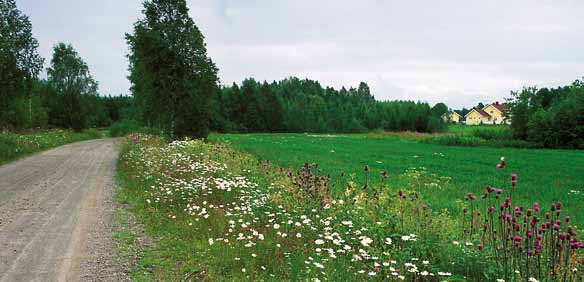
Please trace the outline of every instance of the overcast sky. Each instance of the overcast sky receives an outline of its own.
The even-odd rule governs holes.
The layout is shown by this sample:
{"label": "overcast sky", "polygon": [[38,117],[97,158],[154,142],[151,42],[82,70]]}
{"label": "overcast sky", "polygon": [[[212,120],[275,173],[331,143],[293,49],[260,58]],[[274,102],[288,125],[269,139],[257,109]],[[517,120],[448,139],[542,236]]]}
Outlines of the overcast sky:
{"label": "overcast sky", "polygon": [[[205,35],[209,54],[218,66],[222,85],[238,82],[247,77],[270,81],[292,76],[315,79],[328,86],[357,86],[359,81],[367,81],[377,99],[397,99],[420,100],[432,103],[443,101],[452,108],[471,107],[480,101],[489,102],[508,97],[509,91],[526,86],[562,86],[584,75],[584,0],[529,1],[501,0],[476,1],[472,0],[446,1],[394,1],[372,0],[351,1],[283,0],[248,1],[242,0],[189,0],[191,16]],[[17,0],[17,5],[31,19],[34,34],[39,41],[41,54],[49,64],[52,45],[61,41],[72,44],[87,63],[103,94],[129,94],[127,51],[123,34],[132,30],[132,24],[141,16],[142,0]]]}

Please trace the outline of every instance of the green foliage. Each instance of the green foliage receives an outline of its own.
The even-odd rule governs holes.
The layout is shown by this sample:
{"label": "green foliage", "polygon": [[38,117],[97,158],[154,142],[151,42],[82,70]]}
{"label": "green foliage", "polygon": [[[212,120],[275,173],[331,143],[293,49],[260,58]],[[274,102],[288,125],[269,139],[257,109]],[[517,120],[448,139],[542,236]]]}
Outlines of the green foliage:
{"label": "green foliage", "polygon": [[[32,84],[42,69],[43,64],[43,60],[37,52],[38,42],[32,35],[32,26],[27,16],[21,13],[18,9],[14,0],[0,0],[0,128],[11,128],[32,125],[32,100],[37,98],[32,96]],[[28,103],[23,103],[24,100],[29,100]]]}
{"label": "green foliage", "polygon": [[184,136],[199,137],[204,137],[208,134],[209,126],[208,104],[210,97],[214,95],[217,89],[217,69],[215,65],[207,55],[203,36],[189,15],[185,0],[153,0],[144,2],[144,18],[137,21],[134,25],[134,30],[132,34],[126,34],[126,39],[130,49],[130,74],[129,78],[132,84],[132,92],[139,110],[140,120],[147,125],[162,129],[172,138]]}
{"label": "green foliage", "polygon": [[103,132],[93,129],[95,130],[88,130],[80,133],[64,130],[53,130],[28,134],[19,134],[4,132],[0,134],[0,164],[40,151],[70,143],[79,141],[100,138],[104,136]]}
{"label": "green foliage", "polygon": [[116,122],[109,126],[108,131],[108,136],[113,137],[121,137],[126,136],[132,133],[153,133],[153,130],[142,126],[136,121],[127,119]]}
{"label": "green foliage", "polygon": [[559,148],[580,149],[584,148],[584,84],[577,80],[572,85],[550,89],[546,88],[538,89],[533,87],[529,88],[525,88],[519,92],[513,92],[509,103],[510,107],[509,114],[512,119],[511,127],[515,138],[528,141],[538,146],[549,148]]}
{"label": "green foliage", "polygon": [[445,130],[445,123],[441,117],[447,107],[443,104],[438,104],[432,109],[428,104],[405,101],[376,101],[370,92],[368,85],[362,81],[357,89],[353,88],[336,90],[330,87],[324,88],[316,81],[292,77],[287,79],[269,84],[266,82],[260,83],[252,79],[247,79],[242,82],[241,87],[235,84],[229,87],[223,87],[219,93],[212,98],[211,103],[213,123],[211,129],[220,132],[329,132],[358,133],[381,129],[393,131],[437,132]]}
{"label": "green foliage", "polygon": [[97,83],[92,77],[88,67],[71,45],[67,45],[62,42],[54,46],[51,66],[48,70],[48,84],[54,90],[56,101],[53,101],[60,107],[54,107],[51,113],[51,122],[56,125],[63,128],[70,128],[79,131],[90,126],[91,122],[91,117],[96,115],[97,108],[92,107],[91,96],[96,96],[98,88]]}

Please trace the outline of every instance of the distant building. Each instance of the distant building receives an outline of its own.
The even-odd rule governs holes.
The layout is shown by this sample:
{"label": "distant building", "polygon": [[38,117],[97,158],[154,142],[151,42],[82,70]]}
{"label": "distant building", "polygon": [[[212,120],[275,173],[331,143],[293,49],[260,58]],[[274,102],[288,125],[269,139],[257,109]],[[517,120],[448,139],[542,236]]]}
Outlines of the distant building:
{"label": "distant building", "polygon": [[443,116],[444,121],[447,122],[456,123],[460,123],[462,116],[456,112],[452,111],[454,112],[445,113]]}
{"label": "distant building", "polygon": [[477,108],[473,108],[470,112],[465,115],[465,122],[467,125],[471,125],[488,124],[490,123],[491,116],[486,112],[481,109]]}
{"label": "distant building", "polygon": [[505,119],[504,112],[506,108],[505,104],[502,104],[498,102],[490,104],[481,109],[477,108],[473,108],[470,112],[465,115],[465,120],[467,125],[490,124],[508,124],[511,122]]}

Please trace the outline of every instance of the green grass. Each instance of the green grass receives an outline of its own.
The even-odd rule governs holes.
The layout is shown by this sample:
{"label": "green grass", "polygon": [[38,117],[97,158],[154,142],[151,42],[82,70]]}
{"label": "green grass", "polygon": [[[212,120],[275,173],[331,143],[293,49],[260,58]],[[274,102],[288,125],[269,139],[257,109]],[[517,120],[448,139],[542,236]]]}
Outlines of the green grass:
{"label": "green grass", "polygon": [[[566,211],[572,214],[582,213],[584,206],[584,152],[569,150],[550,150],[503,148],[445,146],[421,143],[414,139],[395,136],[371,135],[321,135],[299,134],[257,134],[239,135],[229,134],[221,135],[211,135],[209,140],[229,143],[240,149],[251,153],[262,159],[268,159],[277,164],[296,168],[306,162],[316,162],[323,171],[337,178],[340,173],[354,174],[361,183],[364,177],[363,166],[369,164],[374,181],[380,181],[379,173],[385,170],[390,174],[389,181],[396,190],[405,184],[398,176],[410,168],[424,168],[427,175],[434,175],[439,187],[420,187],[419,191],[429,204],[435,208],[448,208],[455,211],[460,206],[457,200],[461,200],[468,191],[481,195],[487,185],[497,187],[501,186],[502,174],[518,173],[519,182],[515,198],[524,204],[531,204],[534,200],[545,206],[552,202],[563,201]],[[507,158],[507,166],[503,172],[494,168],[502,155]],[[580,225],[584,223],[584,218],[580,217],[575,220]],[[456,126],[459,132],[463,130]]]}
{"label": "green grass", "polygon": [[104,136],[104,132],[93,129],[79,133],[66,130],[51,130],[39,132],[23,134],[9,133],[0,133],[0,164],[15,160],[22,157],[41,151],[60,146],[66,144],[86,140],[100,138]]}
{"label": "green grass", "polygon": [[453,124],[449,124],[447,132],[449,133],[458,134],[456,135],[473,136],[474,132],[481,131],[487,131],[499,133],[504,132],[510,131],[509,125],[473,125]]}

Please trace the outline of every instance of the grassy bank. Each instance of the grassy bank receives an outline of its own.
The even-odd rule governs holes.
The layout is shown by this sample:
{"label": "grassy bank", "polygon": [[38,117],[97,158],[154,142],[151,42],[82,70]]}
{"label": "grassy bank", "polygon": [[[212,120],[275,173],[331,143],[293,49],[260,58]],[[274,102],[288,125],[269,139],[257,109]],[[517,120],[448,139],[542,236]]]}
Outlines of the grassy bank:
{"label": "grassy bank", "polygon": [[47,131],[23,134],[9,133],[0,133],[0,164],[15,160],[22,157],[41,151],[60,146],[66,144],[86,140],[100,138],[104,137],[104,133],[98,130],[89,130],[79,133],[66,130],[51,130]]}
{"label": "grassy bank", "polygon": [[[494,281],[499,278],[508,281],[525,281],[530,277],[542,281],[555,281],[559,272],[570,281],[582,276],[580,261],[582,256],[579,244],[569,252],[553,251],[548,243],[559,235],[553,231],[542,231],[541,243],[546,246],[529,260],[527,249],[522,251],[501,243],[493,234],[498,231],[503,238],[520,237],[526,230],[520,225],[514,234],[504,230],[515,230],[515,221],[505,221],[506,214],[526,212],[526,221],[546,212],[520,207],[516,205],[515,197],[526,197],[526,191],[512,189],[506,172],[490,184],[503,188],[489,190],[485,199],[457,191],[469,200],[449,199],[467,212],[455,213],[430,204],[442,191],[453,189],[446,179],[429,174],[425,169],[413,169],[385,177],[376,167],[359,167],[351,178],[350,173],[328,176],[326,165],[308,164],[291,168],[281,167],[272,162],[262,161],[223,144],[209,144],[198,141],[179,141],[168,144],[159,139],[142,135],[133,135],[123,147],[119,162],[120,198],[131,205],[131,209],[156,243],[144,251],[144,256],[134,274],[136,281],[395,281]],[[308,144],[286,145],[297,152]],[[534,248],[533,238],[524,235],[529,249]],[[491,210],[492,205],[498,207],[499,203],[510,203],[496,212]],[[492,226],[482,227],[487,218],[494,221]],[[354,152],[345,162],[356,162]],[[419,193],[430,188],[434,194]],[[543,210],[551,201],[547,200],[542,202]],[[503,220],[494,220],[492,214],[497,214]],[[366,179],[358,179],[357,174],[364,174]],[[558,230],[574,229],[563,225]],[[279,135],[271,143],[282,141]],[[491,164],[485,170],[496,170]],[[553,218],[560,220],[559,211]],[[361,138],[356,143],[365,143]]]}

